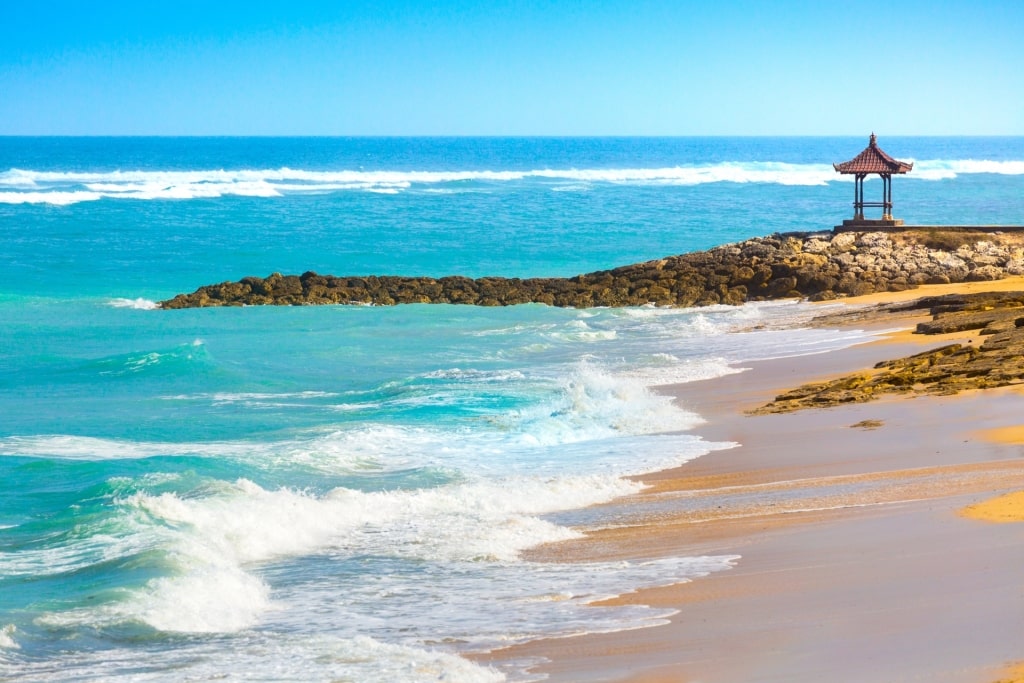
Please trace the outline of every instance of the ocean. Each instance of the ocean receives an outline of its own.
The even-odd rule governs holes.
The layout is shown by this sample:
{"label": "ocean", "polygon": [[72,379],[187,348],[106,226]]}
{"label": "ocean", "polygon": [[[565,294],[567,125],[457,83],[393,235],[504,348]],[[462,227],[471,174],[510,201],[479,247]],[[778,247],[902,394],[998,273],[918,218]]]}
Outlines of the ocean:
{"label": "ocean", "polygon": [[[828,352],[871,339],[870,333],[810,328],[811,305],[793,301],[691,309],[559,309],[538,305],[488,309],[453,305],[265,307],[161,311],[155,302],[209,283],[267,274],[569,276],[784,231],[826,230],[852,214],[853,183],[830,168],[865,148],[866,136],[827,138],[0,138],[0,680],[500,681],[528,679],[520,663],[482,667],[461,655],[541,637],[622,630],[660,624],[673,613],[650,607],[589,607],[590,602],[642,587],[692,580],[743,562],[741,556],[671,557],[643,562],[541,564],[523,559],[523,550],[614,521],[588,508],[640,490],[628,476],[672,467],[735,443],[708,443],[692,432],[702,418],[654,389],[741,371],[752,360]],[[895,216],[917,224],[1021,224],[1024,220],[1024,138],[882,138],[879,146],[916,167],[894,181]],[[867,181],[867,200],[882,192],[879,180]]]}

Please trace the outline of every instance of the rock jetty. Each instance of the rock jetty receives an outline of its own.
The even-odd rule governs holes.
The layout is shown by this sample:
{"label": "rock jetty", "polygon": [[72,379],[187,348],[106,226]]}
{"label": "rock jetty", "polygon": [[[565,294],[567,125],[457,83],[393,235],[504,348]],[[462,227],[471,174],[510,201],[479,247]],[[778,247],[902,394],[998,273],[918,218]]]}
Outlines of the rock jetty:
{"label": "rock jetty", "polygon": [[954,394],[963,390],[992,388],[1024,383],[1024,292],[995,292],[987,293],[924,297],[908,304],[879,307],[879,315],[920,310],[929,312],[932,319],[918,324],[915,333],[930,335],[977,331],[970,343],[949,344],[907,357],[878,363],[872,370],[854,374],[830,381],[805,385],[777,396],[772,402],[756,410],[754,414],[789,412],[805,408],[822,408],[841,404],[866,402],[884,395],[899,394]]}
{"label": "rock jetty", "polygon": [[832,299],[884,291],[899,291],[925,284],[993,280],[1024,273],[1024,238],[1018,233],[997,234],[965,231],[928,230],[886,233],[830,232],[777,234],[697,252],[566,278],[501,278],[366,276],[339,277],[308,272],[298,276],[275,273],[265,278],[256,277],[206,286],[159,303],[165,309],[218,306],[273,305],[445,303],[499,306],[536,302],[560,307],[631,306],[651,304],[684,307],[786,298]]}

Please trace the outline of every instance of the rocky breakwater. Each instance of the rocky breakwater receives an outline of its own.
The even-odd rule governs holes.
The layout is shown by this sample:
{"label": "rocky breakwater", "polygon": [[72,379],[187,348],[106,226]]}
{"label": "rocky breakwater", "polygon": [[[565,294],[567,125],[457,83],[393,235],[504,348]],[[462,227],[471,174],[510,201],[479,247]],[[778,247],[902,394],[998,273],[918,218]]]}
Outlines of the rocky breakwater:
{"label": "rocky breakwater", "polygon": [[883,291],[898,291],[924,284],[1000,279],[1007,274],[1024,274],[1024,238],[1019,234],[996,234],[955,231],[909,231],[894,233],[823,233],[778,234],[702,251],[565,278],[501,278],[366,276],[339,277],[308,272],[298,276],[275,274],[210,285],[159,303],[165,309],[218,306],[271,305],[444,303],[496,306],[535,302],[561,307],[626,306],[647,305],[687,307],[786,298],[831,299]]}
{"label": "rocky breakwater", "polygon": [[756,410],[754,414],[789,412],[805,408],[822,408],[841,404],[866,402],[884,395],[901,394],[954,394],[966,389],[985,389],[1024,383],[1024,292],[1003,292],[925,297],[909,304],[879,307],[878,314],[883,316],[890,313],[901,314],[919,309],[928,311],[933,319],[918,324],[915,333],[925,335],[972,332],[972,339],[967,343],[948,344],[911,356],[878,363],[872,370],[854,374],[830,381],[805,385],[776,397],[772,402]]}

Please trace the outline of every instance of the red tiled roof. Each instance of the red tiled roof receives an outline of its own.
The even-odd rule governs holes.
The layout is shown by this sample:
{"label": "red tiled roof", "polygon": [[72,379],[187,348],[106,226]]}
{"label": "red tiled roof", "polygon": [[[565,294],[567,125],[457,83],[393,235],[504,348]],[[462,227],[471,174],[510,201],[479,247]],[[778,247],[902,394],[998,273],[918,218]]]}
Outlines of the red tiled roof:
{"label": "red tiled roof", "polygon": [[833,164],[835,170],[842,174],[903,174],[909,172],[913,167],[913,163],[902,162],[892,158],[878,147],[876,141],[876,137],[872,132],[869,142],[869,146],[850,161],[837,164]]}

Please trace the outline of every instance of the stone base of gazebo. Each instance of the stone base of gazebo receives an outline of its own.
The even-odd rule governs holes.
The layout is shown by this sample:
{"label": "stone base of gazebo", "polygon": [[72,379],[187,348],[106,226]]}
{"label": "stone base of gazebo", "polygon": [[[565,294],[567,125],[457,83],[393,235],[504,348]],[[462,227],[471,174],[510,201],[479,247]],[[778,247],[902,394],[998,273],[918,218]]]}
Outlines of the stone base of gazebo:
{"label": "stone base of gazebo", "polygon": [[902,219],[859,219],[848,219],[843,221],[842,225],[835,226],[835,231],[868,231],[901,227],[905,224]]}

